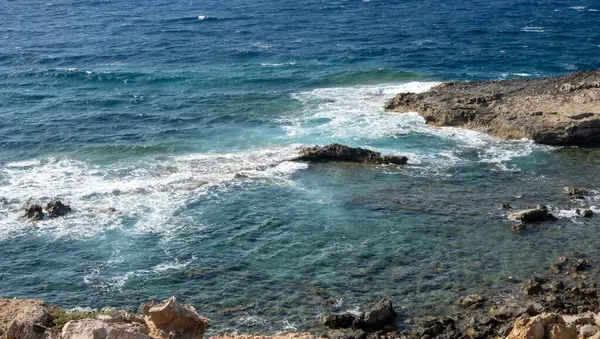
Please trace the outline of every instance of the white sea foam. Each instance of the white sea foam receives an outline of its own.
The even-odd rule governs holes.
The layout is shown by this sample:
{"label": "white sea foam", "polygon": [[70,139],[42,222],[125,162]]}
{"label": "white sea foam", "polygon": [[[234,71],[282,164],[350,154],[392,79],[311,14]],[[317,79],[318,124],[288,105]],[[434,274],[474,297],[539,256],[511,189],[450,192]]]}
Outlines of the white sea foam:
{"label": "white sea foam", "polygon": [[303,102],[304,111],[279,120],[288,137],[302,138],[308,136],[330,142],[351,140],[359,145],[366,140],[386,140],[404,137],[410,134],[420,134],[440,137],[452,142],[448,148],[427,147],[407,148],[379,148],[378,150],[385,153],[407,155],[410,164],[416,165],[425,164],[432,171],[471,161],[461,153],[465,152],[477,154],[477,161],[494,165],[497,170],[506,171],[517,171],[516,166],[505,164],[517,157],[526,156],[536,150],[551,149],[548,147],[537,145],[528,140],[518,141],[503,141],[485,134],[464,129],[447,127],[440,128],[426,125],[424,119],[416,113],[397,114],[384,111],[383,106],[386,100],[401,92],[424,92],[439,83],[433,82],[412,82],[403,84],[393,84],[369,86],[357,86],[319,89],[293,94],[293,98]]}
{"label": "white sea foam", "polygon": [[535,26],[526,26],[521,29],[521,31],[528,32],[535,32],[540,33],[544,32],[544,28],[543,27]]}
{"label": "white sea foam", "polygon": [[[91,237],[112,229],[126,229],[130,232],[141,233],[161,233],[166,236],[182,224],[174,212],[183,207],[189,202],[215,189],[236,187],[245,180],[269,180],[270,185],[293,185],[289,175],[308,166],[306,164],[286,161],[295,155],[298,144],[293,144],[233,153],[214,153],[194,154],[162,160],[149,159],[132,164],[118,164],[101,167],[70,159],[51,159],[7,163],[0,171],[0,177],[4,178],[0,190],[0,215],[4,216],[0,221],[0,239],[15,233],[32,231],[54,237]],[[21,218],[25,207],[34,203],[45,203],[52,199],[60,199],[69,204],[75,209],[74,213],[64,217],[36,222],[29,222]],[[185,223],[195,222],[198,230],[204,227],[198,220]],[[126,224],[127,220],[137,220],[133,226]]]}
{"label": "white sea foam", "polygon": [[578,11],[583,11],[588,7],[584,6],[573,6],[568,8]]}
{"label": "white sea foam", "polygon": [[201,21],[207,19],[207,16],[204,15],[200,15],[196,18]]}
{"label": "white sea foam", "polygon": [[279,67],[292,66],[296,65],[296,61],[288,61],[290,62],[280,63],[261,63],[262,66],[267,67]]}

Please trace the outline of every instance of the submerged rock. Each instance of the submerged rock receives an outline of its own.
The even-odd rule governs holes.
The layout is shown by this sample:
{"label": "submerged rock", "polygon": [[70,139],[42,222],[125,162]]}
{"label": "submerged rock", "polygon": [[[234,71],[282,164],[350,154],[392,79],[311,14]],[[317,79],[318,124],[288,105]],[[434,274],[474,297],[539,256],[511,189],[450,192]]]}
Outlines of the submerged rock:
{"label": "submerged rock", "polygon": [[514,220],[519,220],[525,223],[536,222],[542,222],[547,221],[556,220],[556,217],[551,214],[548,209],[545,205],[539,205],[534,209],[523,210],[509,215],[508,218]]}
{"label": "submerged rock", "polygon": [[594,214],[592,210],[588,209],[587,209],[582,212],[582,216],[585,218],[592,218]]}
{"label": "submerged rock", "polygon": [[578,199],[585,199],[583,198],[587,195],[587,191],[585,189],[576,187],[570,187],[567,189],[567,193],[571,198]]}
{"label": "submerged rock", "polygon": [[566,76],[534,79],[515,79],[496,81],[478,81],[445,83],[437,86],[424,93],[401,93],[384,105],[387,110],[403,113],[408,112],[416,112],[423,116],[427,123],[438,126],[452,126],[468,128],[506,139],[531,139],[538,143],[554,145],[564,145],[595,146],[600,145],[600,69],[573,73]]}
{"label": "submerged rock", "polygon": [[511,230],[516,233],[521,233],[525,231],[526,230],[526,226],[525,223],[521,222],[514,224],[511,226]]}
{"label": "submerged rock", "polygon": [[336,143],[331,145],[308,147],[300,149],[300,156],[292,160],[301,161],[328,162],[330,161],[353,162],[371,164],[390,164],[403,165],[407,163],[408,159],[403,156],[383,156],[378,152],[362,148],[356,148]]}

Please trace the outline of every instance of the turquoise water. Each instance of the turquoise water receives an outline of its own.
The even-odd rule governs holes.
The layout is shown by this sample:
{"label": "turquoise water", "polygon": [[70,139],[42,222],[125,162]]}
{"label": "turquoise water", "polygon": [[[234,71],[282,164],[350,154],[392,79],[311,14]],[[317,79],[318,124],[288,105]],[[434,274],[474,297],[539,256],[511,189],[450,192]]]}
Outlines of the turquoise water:
{"label": "turquoise water", "polygon": [[[593,258],[600,257],[595,237],[600,223],[576,217],[574,208],[598,205],[598,152],[586,149],[558,149],[521,141],[507,142],[467,130],[428,127],[418,115],[385,113],[381,108],[384,102],[401,91],[424,91],[440,81],[545,76],[598,67],[600,63],[599,6],[593,1],[444,1],[312,1],[150,2],[144,6],[124,1],[56,1],[43,3],[17,0],[5,3],[0,30],[0,295],[38,298],[67,307],[135,307],[151,298],[165,299],[175,294],[211,318],[213,331],[233,330],[267,332],[311,328],[319,314],[354,309],[382,297],[391,297],[406,317],[438,312],[452,312],[455,298],[468,293],[509,289],[508,275],[521,279],[543,273],[555,258],[579,249]],[[410,157],[407,167],[289,163],[299,146],[337,142]],[[514,235],[500,206],[505,201],[519,208],[546,202],[561,220]],[[67,217],[33,223],[19,218],[27,205],[61,199],[75,210]],[[591,188],[593,194],[585,201],[571,202],[564,192],[567,185]]]}

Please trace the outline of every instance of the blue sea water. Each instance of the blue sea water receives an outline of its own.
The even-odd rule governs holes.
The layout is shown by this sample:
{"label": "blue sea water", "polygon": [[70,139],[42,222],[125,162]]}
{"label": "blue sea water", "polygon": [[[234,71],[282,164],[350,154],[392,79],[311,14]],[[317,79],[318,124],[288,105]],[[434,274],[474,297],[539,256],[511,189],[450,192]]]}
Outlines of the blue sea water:
{"label": "blue sea water", "polygon": [[[355,309],[383,297],[390,297],[406,317],[452,312],[455,298],[470,292],[497,294],[512,287],[507,276],[523,279],[544,273],[556,257],[580,250],[592,258],[600,258],[596,237],[600,222],[578,218],[573,209],[598,205],[600,186],[598,152],[588,149],[560,149],[519,141],[506,142],[471,131],[426,126],[418,115],[385,113],[381,105],[400,91],[423,91],[442,81],[547,76],[600,67],[600,4],[593,0],[386,1],[378,0],[240,1],[57,1],[4,0],[0,14],[0,296],[40,298],[65,307],[135,307],[151,298],[162,299],[175,295],[211,318],[213,332],[232,330],[259,332],[312,329],[319,314]],[[337,142],[409,156],[409,167],[290,163],[299,146]],[[505,200],[518,208],[546,202],[561,220],[514,235],[500,206]],[[20,218],[27,205],[61,199],[75,210],[64,218],[32,222]],[[583,186],[594,192],[587,200],[574,202],[565,195],[566,186]]]}

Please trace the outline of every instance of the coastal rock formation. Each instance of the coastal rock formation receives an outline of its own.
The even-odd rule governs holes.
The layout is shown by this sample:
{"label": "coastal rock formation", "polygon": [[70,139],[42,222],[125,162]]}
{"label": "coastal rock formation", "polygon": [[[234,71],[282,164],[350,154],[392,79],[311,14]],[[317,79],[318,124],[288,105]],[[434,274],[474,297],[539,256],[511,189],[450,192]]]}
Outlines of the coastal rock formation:
{"label": "coastal rock formation", "polygon": [[94,316],[94,314],[76,314],[70,315],[64,311],[54,307],[53,312],[57,311],[64,317],[74,319],[66,322],[54,317],[50,307],[46,306],[41,300],[15,299],[0,299],[0,338],[13,339],[169,339],[173,338],[182,339],[197,339],[202,338],[208,323],[208,319],[200,316],[192,306],[178,304],[173,297],[162,304],[148,304],[143,307],[145,315],[138,315],[116,310]]}
{"label": "coastal rock formation", "polygon": [[545,205],[539,205],[534,209],[524,210],[510,214],[508,218],[512,220],[519,220],[525,223],[537,222],[541,222],[555,220],[557,219],[550,213]]}
{"label": "coastal rock formation", "polygon": [[318,146],[302,148],[299,150],[300,156],[292,160],[301,161],[324,162],[336,161],[345,162],[353,162],[371,164],[388,164],[403,165],[407,163],[408,159],[403,156],[383,156],[378,152],[362,148],[355,148],[340,144],[335,143],[324,146]]}
{"label": "coastal rock formation", "polygon": [[62,201],[59,200],[48,203],[45,208],[45,213],[43,208],[39,205],[32,205],[27,209],[25,214],[23,217],[30,220],[42,220],[45,214],[51,218],[62,216],[72,211],[71,207],[62,203]]}
{"label": "coastal rock formation", "polygon": [[507,339],[544,339],[548,338],[565,339],[578,339],[578,333],[576,328],[573,324],[567,325],[564,320],[563,317],[557,314],[551,314],[545,313],[532,317],[524,316],[516,320],[514,326]]}
{"label": "coastal rock formation", "polygon": [[385,104],[385,109],[397,112],[417,112],[430,124],[437,126],[449,126],[462,127],[490,134],[505,139],[518,139],[527,138],[541,144],[560,145],[595,146],[600,145],[600,69],[573,73],[566,76],[535,79],[516,79],[496,81],[451,82],[439,85],[424,93],[401,93]]}
{"label": "coastal rock formation", "polygon": [[[395,323],[397,315],[390,300],[384,299],[373,305],[367,312],[358,314],[350,313],[335,315],[326,315],[320,318],[320,323],[323,325],[331,329],[342,329],[357,330],[361,332],[371,332],[382,331],[388,329],[395,329]],[[346,333],[341,335],[342,336],[346,335]]]}

